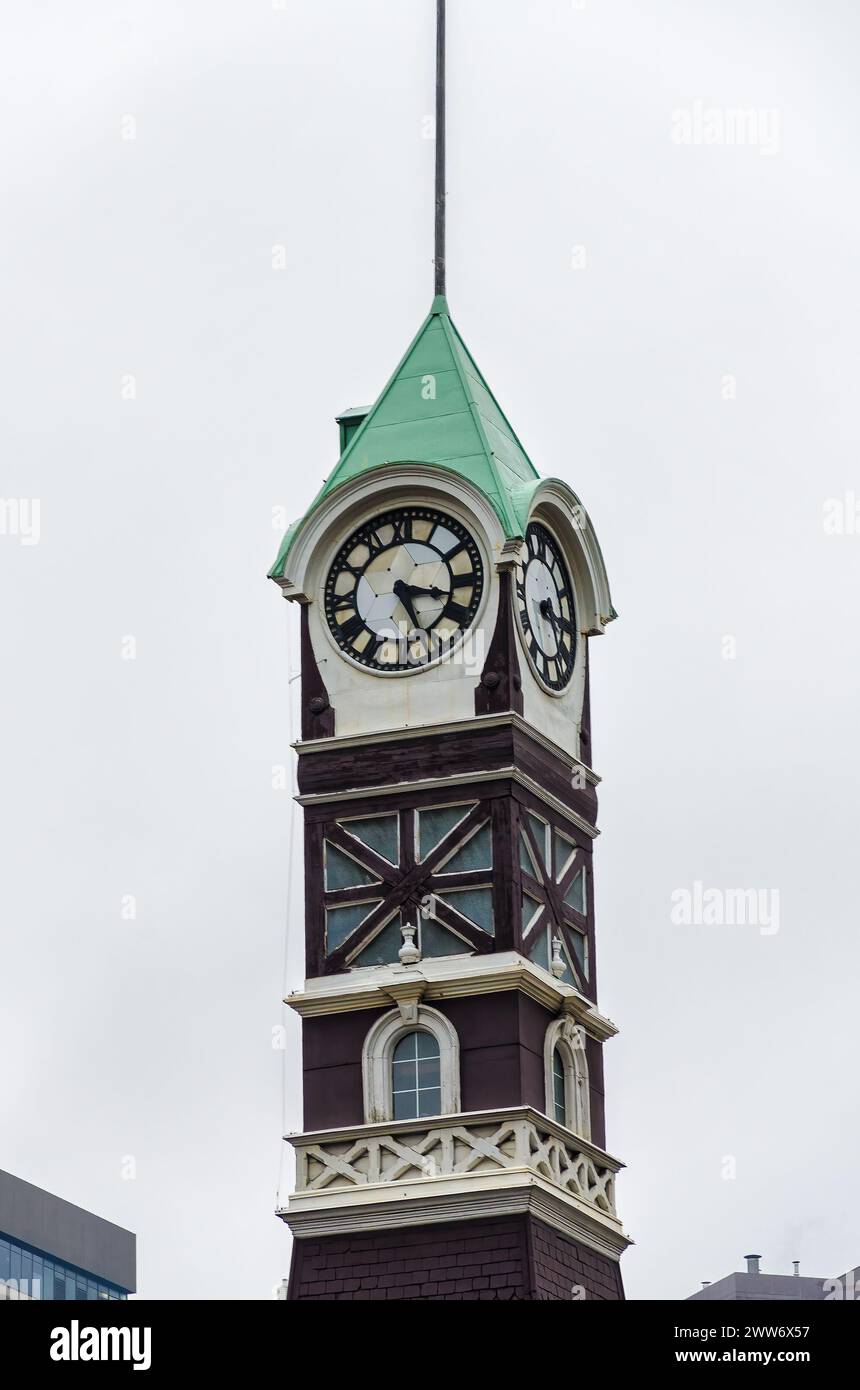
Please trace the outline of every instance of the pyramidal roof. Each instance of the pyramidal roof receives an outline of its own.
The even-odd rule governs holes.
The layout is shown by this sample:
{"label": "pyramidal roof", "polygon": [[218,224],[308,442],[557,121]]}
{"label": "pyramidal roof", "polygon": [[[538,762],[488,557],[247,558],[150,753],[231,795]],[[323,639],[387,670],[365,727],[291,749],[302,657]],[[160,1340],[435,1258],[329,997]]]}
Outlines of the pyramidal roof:
{"label": "pyramidal roof", "polygon": [[524,534],[529,500],[540,477],[481,374],[450,317],[446,299],[439,296],[406,353],[305,515],[287,531],[269,577],[280,578],[293,540],[324,499],[346,482],[387,464],[407,462],[435,466],[470,482],[488,498],[509,538]]}

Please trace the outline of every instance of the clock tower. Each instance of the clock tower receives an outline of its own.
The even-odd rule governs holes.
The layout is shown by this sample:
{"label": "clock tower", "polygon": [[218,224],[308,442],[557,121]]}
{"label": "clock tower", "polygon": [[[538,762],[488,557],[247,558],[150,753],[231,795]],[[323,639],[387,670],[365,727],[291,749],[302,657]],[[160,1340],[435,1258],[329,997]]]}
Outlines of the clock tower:
{"label": "clock tower", "polygon": [[[287,1139],[296,1151],[296,1186],[281,1214],[294,1235],[289,1299],[622,1299],[619,1259],[627,1243],[614,1203],[619,1161],[606,1151],[602,1050],[616,1029],[597,1007],[593,857],[599,780],[592,766],[588,670],[589,642],[615,617],[600,549],[588,514],[565,481],[540,478],[451,319],[444,291],[444,177],[437,195],[437,292],[429,314],[373,407],[340,416],[340,459],[305,515],[289,529],[270,574],[301,618],[301,739],[298,745],[298,785],[305,829],[306,981],[287,1001],[303,1019],[304,1131]],[[444,119],[437,121],[437,155],[444,161]],[[444,5],[440,4],[440,60],[444,50]],[[440,61],[439,112],[445,115]]]}

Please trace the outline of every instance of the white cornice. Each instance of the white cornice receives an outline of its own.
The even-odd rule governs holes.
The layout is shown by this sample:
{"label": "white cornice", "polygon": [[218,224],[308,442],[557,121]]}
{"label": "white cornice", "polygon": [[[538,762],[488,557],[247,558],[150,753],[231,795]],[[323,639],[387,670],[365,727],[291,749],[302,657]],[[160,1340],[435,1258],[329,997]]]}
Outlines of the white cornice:
{"label": "white cornice", "polygon": [[317,977],[307,980],[303,991],[290,994],[284,1001],[302,1017],[314,1017],[395,1005],[405,990],[426,1002],[517,990],[544,1006],[555,1016],[565,1012],[580,1023],[588,1035],[600,1043],[617,1034],[618,1028],[599,1012],[589,1000],[576,989],[557,980],[547,972],[515,951],[483,955],[428,958],[413,966],[389,965],[363,968],[337,975]]}
{"label": "white cornice", "polygon": [[513,781],[536,796],[547,806],[576,826],[592,840],[601,834],[597,827],[516,767],[509,766],[490,770],[454,774],[446,777],[418,779],[402,782],[296,795],[294,799],[303,806],[351,801],[366,797],[403,795],[404,791],[419,791],[454,788],[499,781]]}
{"label": "white cornice", "polygon": [[296,741],[292,746],[301,756],[366,746],[374,746],[382,742],[398,741],[431,735],[444,735],[465,731],[470,732],[487,728],[513,726],[543,747],[568,768],[571,773],[578,772],[592,786],[598,785],[602,779],[594,771],[530,724],[520,715],[512,711],[499,714],[478,716],[425,725],[390,728],[366,733]]}
{"label": "white cornice", "polygon": [[425,1179],[417,1182],[397,1184],[392,1191],[369,1187],[360,1194],[362,1200],[338,1201],[338,1193],[291,1197],[288,1207],[277,1211],[297,1239],[373,1231],[529,1213],[574,1240],[615,1261],[632,1242],[618,1223],[593,1212],[573,1197],[563,1195],[550,1184],[528,1171],[507,1170],[494,1174],[474,1174],[458,1179]]}

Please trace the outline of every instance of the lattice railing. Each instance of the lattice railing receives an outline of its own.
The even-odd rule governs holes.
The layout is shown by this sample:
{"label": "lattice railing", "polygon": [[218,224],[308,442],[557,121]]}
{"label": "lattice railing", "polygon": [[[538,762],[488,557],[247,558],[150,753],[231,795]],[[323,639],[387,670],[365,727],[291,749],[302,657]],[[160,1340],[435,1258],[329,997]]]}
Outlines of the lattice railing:
{"label": "lattice railing", "polygon": [[297,1156],[297,1192],[302,1194],[433,1178],[454,1178],[511,1170],[527,1170],[614,1218],[614,1179],[619,1165],[592,1145],[584,1142],[529,1108],[507,1112],[484,1113],[385,1125],[364,1126],[350,1131],[335,1131],[291,1137]]}

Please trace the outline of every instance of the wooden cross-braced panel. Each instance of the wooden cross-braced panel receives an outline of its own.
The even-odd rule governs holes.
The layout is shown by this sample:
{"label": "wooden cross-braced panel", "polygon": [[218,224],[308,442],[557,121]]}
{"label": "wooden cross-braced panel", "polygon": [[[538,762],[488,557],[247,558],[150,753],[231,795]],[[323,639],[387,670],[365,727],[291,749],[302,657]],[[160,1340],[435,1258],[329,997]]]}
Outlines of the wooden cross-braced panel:
{"label": "wooden cross-braced panel", "polygon": [[[361,822],[386,819],[386,814],[332,819],[309,827],[309,839],[317,843],[309,847],[308,864],[313,866],[319,887],[319,909],[315,925],[321,939],[317,960],[326,974],[348,969],[383,929],[402,920],[416,923],[425,899],[432,897],[432,918],[462,943],[463,953],[495,950],[493,930],[486,929],[455,908],[457,890],[486,890],[489,897],[493,892],[496,830],[493,800],[463,803],[457,821],[421,859],[416,852],[420,811],[412,808],[387,813],[398,823],[396,862],[365,842],[355,827]],[[486,827],[491,837],[492,853],[486,867],[471,869],[448,864],[460,848],[474,841]],[[355,866],[356,882],[334,888],[326,875],[327,856],[336,853]],[[340,908],[353,908],[342,940],[333,940],[329,925]],[[425,808],[423,813],[449,809],[443,805]],[[440,893],[451,893],[452,902],[441,901]],[[309,935],[314,923],[309,899]]]}

